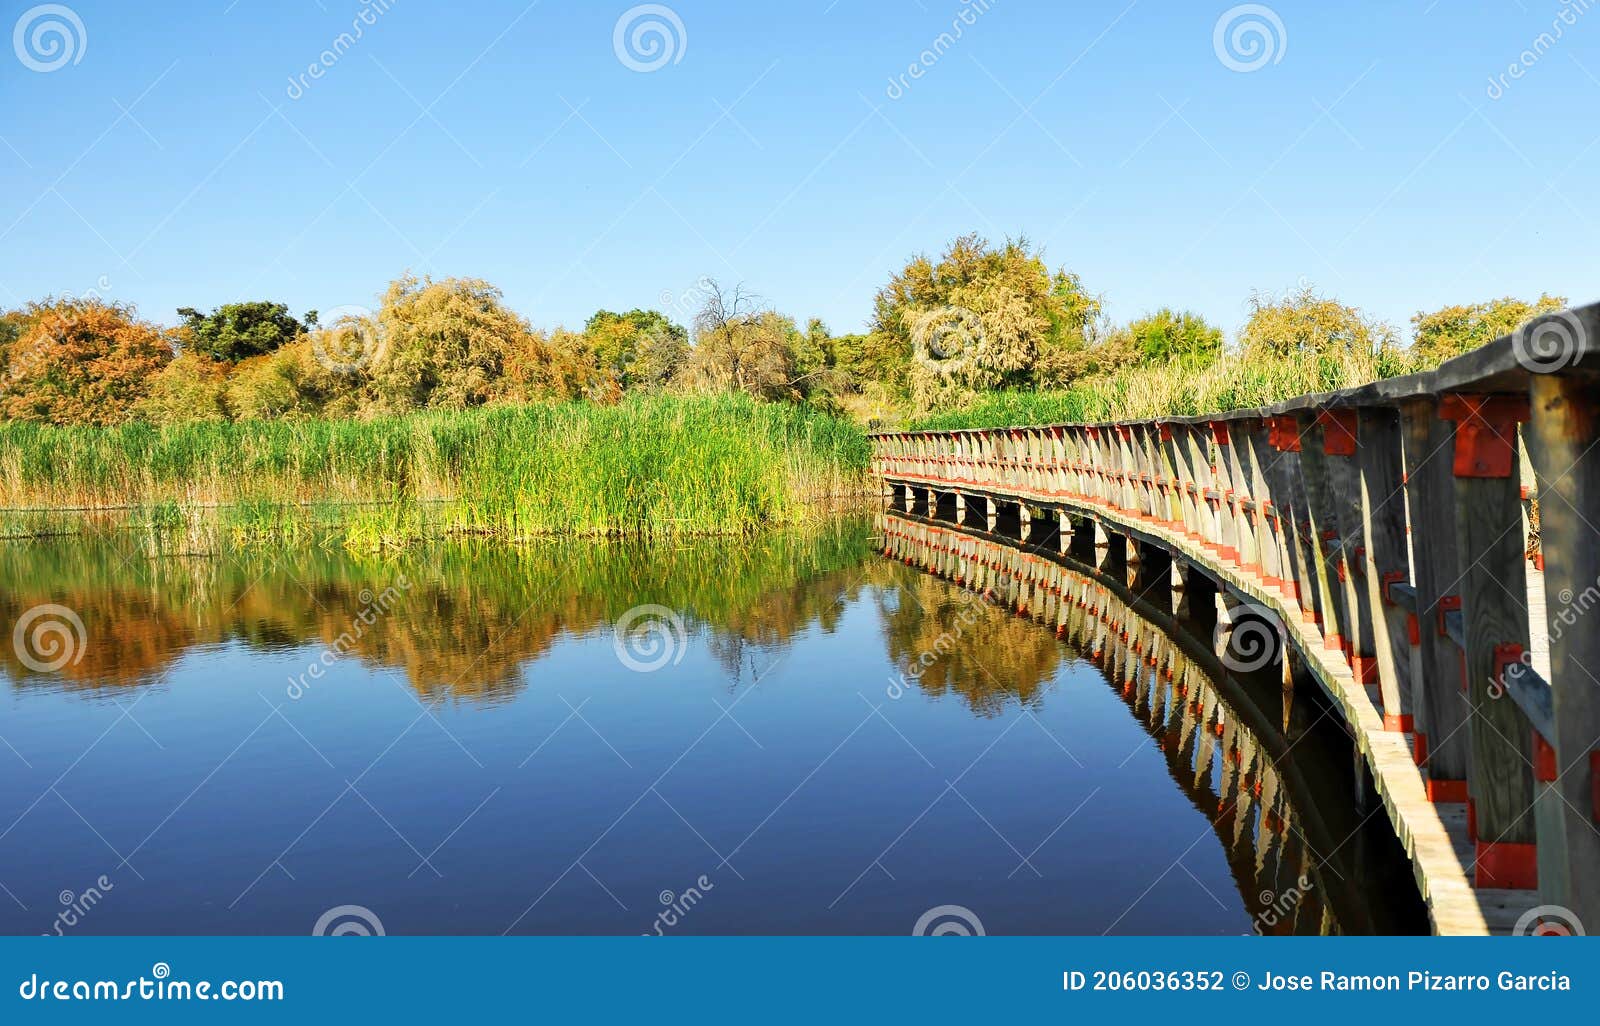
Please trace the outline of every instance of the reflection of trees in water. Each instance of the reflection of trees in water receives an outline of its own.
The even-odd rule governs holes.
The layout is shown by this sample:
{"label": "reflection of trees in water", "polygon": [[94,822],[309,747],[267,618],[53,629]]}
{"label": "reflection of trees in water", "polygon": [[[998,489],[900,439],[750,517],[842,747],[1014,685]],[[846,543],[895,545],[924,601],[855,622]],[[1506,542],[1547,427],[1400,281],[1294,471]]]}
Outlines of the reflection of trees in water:
{"label": "reflection of trees in water", "polygon": [[[515,694],[525,664],[549,651],[560,638],[605,632],[632,606],[653,602],[681,611],[690,630],[704,630],[717,656],[734,680],[753,663],[760,669],[810,625],[830,633],[862,578],[856,569],[871,556],[869,523],[850,519],[812,532],[672,543],[552,541],[515,547],[477,543],[441,544],[380,559],[315,547],[275,553],[249,549],[202,557],[169,554],[146,535],[0,545],[0,626],[6,628],[0,666],[20,684],[92,688],[154,682],[191,646],[237,643],[262,652],[311,645],[334,646],[370,665],[400,671],[419,692],[491,700]],[[10,629],[28,609],[48,602],[75,610],[86,628],[81,658],[51,675],[33,673],[10,645]],[[392,604],[378,602],[386,588],[396,597]]]}
{"label": "reflection of trees in water", "polygon": [[1013,701],[1026,705],[1039,701],[1069,653],[1047,632],[968,591],[957,589],[940,579],[894,563],[882,563],[878,606],[888,652],[898,671],[929,695],[958,695],[973,711],[986,716],[997,716]]}

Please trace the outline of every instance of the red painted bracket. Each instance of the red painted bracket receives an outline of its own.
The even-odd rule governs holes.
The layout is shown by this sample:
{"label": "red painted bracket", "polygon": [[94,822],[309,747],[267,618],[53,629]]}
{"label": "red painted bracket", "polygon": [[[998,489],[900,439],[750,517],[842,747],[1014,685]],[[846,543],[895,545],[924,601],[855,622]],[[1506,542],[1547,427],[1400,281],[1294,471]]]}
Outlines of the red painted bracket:
{"label": "red painted bracket", "polygon": [[1323,446],[1325,455],[1354,456],[1356,451],[1358,425],[1356,412],[1352,410],[1320,410],[1317,415],[1317,423],[1323,428]]}
{"label": "red painted bracket", "polygon": [[1502,842],[1497,843],[1478,841],[1476,845],[1476,858],[1477,866],[1475,886],[1480,889],[1536,889],[1538,885],[1537,847],[1533,844]]}
{"label": "red painted bracket", "polygon": [[1492,679],[1496,681],[1503,690],[1509,686],[1505,678],[1506,668],[1512,665],[1523,663],[1527,651],[1521,644],[1513,643],[1496,644],[1492,651]]}
{"label": "red painted bracket", "polygon": [[1442,398],[1439,407],[1440,418],[1457,422],[1455,452],[1453,467],[1454,475],[1460,478],[1509,478],[1516,464],[1516,424],[1529,420],[1529,402],[1527,396],[1450,394]]}
{"label": "red painted bracket", "polygon": [[1269,419],[1269,443],[1279,452],[1302,452],[1300,435],[1297,419],[1291,416],[1278,416]]}
{"label": "red painted bracket", "polygon": [[1448,637],[1445,616],[1447,612],[1462,611],[1462,598],[1458,595],[1445,595],[1440,598],[1438,604],[1438,617],[1437,632],[1440,637]]}
{"label": "red painted bracket", "polygon": [[1160,440],[1164,442],[1172,440],[1173,434],[1173,426],[1169,423],[1159,423]]}
{"label": "red painted bracket", "polygon": [[1227,423],[1222,421],[1211,421],[1210,425],[1215,443],[1219,446],[1226,446],[1231,444],[1228,429]]}
{"label": "red painted bracket", "polygon": [[1404,583],[1408,578],[1408,571],[1400,570],[1382,571],[1381,578],[1381,594],[1383,603],[1387,606],[1393,606],[1397,605],[1391,591],[1391,586],[1398,583]]}
{"label": "red painted bracket", "polygon": [[1406,621],[1408,640],[1413,647],[1420,646],[1420,626],[1418,618],[1415,613],[1407,613],[1407,623]]}
{"label": "red painted bracket", "polygon": [[1413,735],[1415,764],[1420,767],[1426,764],[1429,753],[1427,734],[1416,731]]}

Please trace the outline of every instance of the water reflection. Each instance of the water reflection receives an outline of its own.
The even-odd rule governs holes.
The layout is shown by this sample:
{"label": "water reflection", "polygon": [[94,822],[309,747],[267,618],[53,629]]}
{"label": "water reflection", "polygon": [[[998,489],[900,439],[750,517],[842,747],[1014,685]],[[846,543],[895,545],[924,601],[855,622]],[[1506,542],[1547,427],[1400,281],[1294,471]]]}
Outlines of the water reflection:
{"label": "water reflection", "polygon": [[[47,931],[57,895],[105,877],[107,895],[77,933],[305,933],[327,910],[357,902],[378,912],[389,933],[648,933],[665,900],[693,884],[706,897],[672,929],[687,933],[905,933],[927,910],[954,903],[973,909],[991,933],[1385,932],[1414,929],[1405,865],[1354,811],[1348,742],[1329,735],[1314,699],[1222,676],[1211,653],[1173,614],[1165,592],[1123,567],[1108,575],[904,516],[841,520],[808,532],[671,544],[552,542],[521,547],[445,544],[378,560],[338,550],[232,551],[149,534],[0,545],[0,624],[8,630],[41,604],[66,607],[82,620],[81,653],[54,672],[30,666],[13,645],[0,646],[0,674],[9,684],[0,735],[0,932]],[[659,606],[683,622],[682,650],[653,673],[635,672],[613,650],[613,625],[639,606]],[[338,653],[325,677],[291,690],[329,652]]]}
{"label": "water reflection", "polygon": [[[1123,563],[1097,575],[1073,561],[917,518],[887,512],[880,521],[885,556],[970,589],[965,600],[912,584],[917,597],[887,615],[889,646],[897,656],[925,667],[918,682],[938,693],[959,685],[975,710],[993,710],[1012,697],[1031,702],[1054,667],[1045,627],[1098,667],[1163,754],[1173,781],[1212,822],[1256,931],[1266,933],[1392,932],[1422,929],[1420,904],[1396,870],[1404,861],[1387,834],[1351,819],[1353,783],[1338,767],[1352,758],[1339,731],[1315,730],[1329,721],[1323,702],[1296,711],[1293,691],[1277,689],[1275,670],[1240,680],[1202,642],[1206,625],[1177,621],[1166,567]],[[1011,669],[1006,682],[974,670],[967,657],[981,648],[989,665],[1002,658]],[[1374,907],[1373,890],[1399,892],[1401,899]],[[971,635],[970,644],[950,645],[950,639]]]}
{"label": "water reflection", "polygon": [[310,645],[333,646],[368,665],[400,672],[419,694],[482,701],[507,700],[522,686],[521,668],[549,652],[559,639],[607,630],[624,611],[647,602],[682,610],[690,627],[707,632],[712,649],[731,677],[738,678],[757,653],[778,651],[811,623],[829,631],[863,579],[854,574],[845,593],[816,586],[816,580],[862,567],[872,552],[867,521],[846,520],[807,534],[767,534],[733,546],[712,540],[665,544],[552,541],[513,548],[486,544],[439,545],[380,559],[337,549],[301,548],[282,551],[220,547],[200,556],[171,551],[162,535],[0,544],[0,621],[11,626],[34,607],[52,603],[72,610],[83,623],[80,656],[50,673],[31,668],[14,645],[0,647],[0,669],[22,688],[115,689],[154,684],[191,648],[235,643],[268,653]]}

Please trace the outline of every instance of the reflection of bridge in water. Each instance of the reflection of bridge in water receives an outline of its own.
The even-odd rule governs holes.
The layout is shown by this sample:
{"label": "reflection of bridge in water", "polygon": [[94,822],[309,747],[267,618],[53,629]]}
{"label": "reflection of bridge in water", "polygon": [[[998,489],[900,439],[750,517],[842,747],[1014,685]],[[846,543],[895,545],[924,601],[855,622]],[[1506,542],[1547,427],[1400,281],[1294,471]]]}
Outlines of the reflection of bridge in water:
{"label": "reflection of bridge in water", "polygon": [[1600,599],[1600,416],[1594,382],[1600,367],[1600,304],[1541,318],[1510,336],[1427,373],[1210,417],[874,435],[875,465],[897,507],[1055,550],[1067,539],[1093,553],[1125,549],[1133,562],[1170,562],[1184,587],[1214,590],[1219,618],[1265,617],[1281,636],[1284,680],[1315,684],[1332,700],[1356,743],[1392,830],[1407,852],[1436,932],[1462,935],[1520,928],[1556,933],[1600,921],[1600,631],[1578,622]]}
{"label": "reflection of bridge in water", "polygon": [[1362,823],[1366,813],[1346,798],[1354,786],[1349,739],[1312,702],[1293,710],[1294,694],[1279,688],[1275,675],[1236,675],[1173,611],[1167,580],[1151,581],[1147,566],[1120,563],[1101,575],[1069,557],[1041,553],[955,527],[891,512],[881,520],[883,554],[982,594],[987,601],[1037,621],[1097,666],[1162,753],[1171,779],[1211,824],[1256,930],[1266,934],[1371,933],[1426,929],[1426,916],[1416,897],[1396,902],[1390,895],[1414,890],[1408,877],[1373,879],[1377,866],[1405,866],[1404,852],[1383,832]]}

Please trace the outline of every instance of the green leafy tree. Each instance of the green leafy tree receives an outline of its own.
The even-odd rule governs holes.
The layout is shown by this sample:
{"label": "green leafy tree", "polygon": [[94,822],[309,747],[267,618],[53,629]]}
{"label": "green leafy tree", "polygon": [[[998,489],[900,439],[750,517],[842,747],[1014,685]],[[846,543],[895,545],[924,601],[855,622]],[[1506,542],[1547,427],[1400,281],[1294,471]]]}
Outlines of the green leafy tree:
{"label": "green leafy tree", "polygon": [[669,383],[683,368],[689,353],[688,329],[673,322],[662,312],[636,309],[625,313],[602,310],[593,315],[585,325],[584,335],[602,372],[609,374],[621,389],[658,387]]}
{"label": "green leafy tree", "polygon": [[1449,306],[1431,313],[1419,312],[1411,319],[1414,330],[1413,354],[1423,365],[1432,366],[1480,347],[1514,331],[1533,317],[1562,310],[1568,305],[1565,298],[1542,294],[1533,304],[1510,297],[1472,304]]}
{"label": "green leafy tree", "polygon": [[1196,314],[1188,311],[1176,312],[1169,308],[1162,308],[1156,312],[1132,322],[1127,329],[1132,344],[1142,362],[1153,363],[1181,362],[1186,366],[1198,368],[1208,366],[1221,356],[1223,348],[1223,332]]}
{"label": "green leafy tree", "polygon": [[1315,355],[1319,356],[1374,355],[1392,349],[1395,341],[1394,329],[1382,322],[1368,317],[1356,308],[1318,294],[1312,286],[1306,285],[1280,298],[1256,294],[1249,300],[1250,316],[1240,334],[1240,340],[1246,355],[1258,353],[1274,356]]}
{"label": "green leafy tree", "polygon": [[188,334],[187,350],[232,365],[246,359],[271,353],[304,334],[308,325],[314,327],[318,319],[315,311],[307,312],[303,322],[291,316],[284,304],[268,302],[247,302],[222,305],[206,315],[193,308],[181,308],[177,311]]}
{"label": "green leafy tree", "polygon": [[1061,374],[1071,368],[1071,355],[1089,346],[1089,330],[1100,309],[1100,299],[1086,292],[1079,278],[1063,269],[1052,272],[1025,239],[1011,240],[996,248],[974,233],[955,239],[936,262],[923,255],[914,258],[877,294],[872,332],[900,354],[901,379],[916,405],[922,409],[968,397],[980,390],[1061,384]]}

